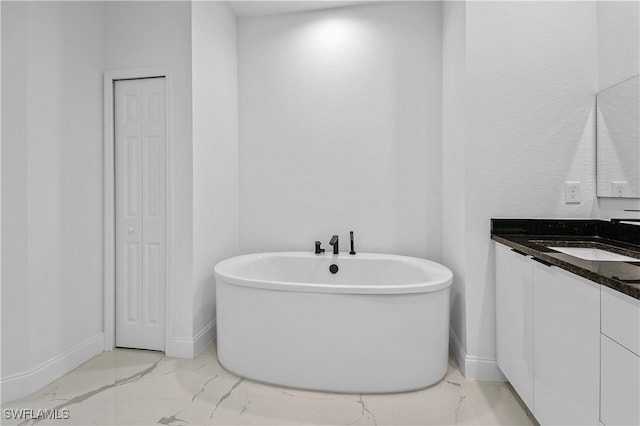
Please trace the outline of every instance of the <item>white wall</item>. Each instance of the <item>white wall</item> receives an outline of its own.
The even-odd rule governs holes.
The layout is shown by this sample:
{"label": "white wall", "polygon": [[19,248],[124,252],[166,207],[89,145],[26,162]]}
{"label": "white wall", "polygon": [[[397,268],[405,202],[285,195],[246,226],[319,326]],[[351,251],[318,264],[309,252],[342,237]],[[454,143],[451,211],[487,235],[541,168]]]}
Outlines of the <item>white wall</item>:
{"label": "white wall", "polygon": [[355,231],[356,251],[397,253],[439,259],[441,242],[441,5],[436,2],[407,4],[374,4],[314,12],[240,19],[239,24],[240,183],[240,248],[242,252],[293,250],[312,250],[314,240],[321,240],[326,245],[332,234],[340,234],[342,251],[348,246],[348,231]]}
{"label": "white wall", "polygon": [[[597,74],[595,2],[471,2],[466,4],[466,85],[464,194],[465,221],[464,225],[465,255],[466,342],[462,342],[467,358],[467,373],[472,377],[495,375],[494,254],[490,234],[490,217],[515,217],[588,218],[598,215],[595,193],[594,96],[597,90]],[[582,182],[582,204],[564,204],[564,181]],[[459,167],[459,162],[449,159],[442,167]],[[453,324],[464,319],[452,319]]]}
{"label": "white wall", "polygon": [[636,75],[640,72],[640,1],[600,1],[596,3],[597,25],[598,83],[598,92],[613,85]]}
{"label": "white wall", "polygon": [[[31,363],[19,348],[29,348],[28,316],[27,265],[27,79],[28,2],[2,2],[0,6],[2,10],[2,109],[3,116],[2,137],[2,281],[2,378],[29,370]],[[23,321],[11,321],[12,318],[23,318]],[[3,394],[5,389],[3,382]]]}
{"label": "white wall", "polygon": [[443,167],[442,232],[442,262],[453,271],[453,282],[450,295],[451,312],[450,317],[452,333],[455,339],[454,350],[462,351],[456,346],[466,344],[466,313],[465,266],[466,258],[465,235],[465,199],[466,195],[465,180],[466,175],[465,136],[465,67],[466,45],[465,39],[466,11],[465,2],[444,2],[442,15],[443,41],[442,61],[443,69],[443,112],[443,150],[442,163],[448,167]]}
{"label": "white wall", "polygon": [[193,249],[192,232],[193,210],[192,183],[193,170],[192,159],[192,114],[191,23],[191,4],[187,2],[105,2],[106,39],[105,44],[105,68],[109,70],[154,67],[162,67],[171,69],[171,110],[168,119],[170,130],[169,138],[172,149],[170,156],[171,176],[170,188],[172,199],[169,206],[173,229],[169,237],[171,242],[168,249],[174,253],[170,281],[171,289],[167,296],[167,303],[171,304],[173,330],[169,331],[175,340],[171,344],[177,352],[168,351],[170,355],[189,355],[188,347],[192,344],[193,330],[193,302],[192,253]]}
{"label": "white wall", "polygon": [[238,130],[236,18],[224,2],[197,2],[192,4],[192,91],[193,113],[193,231],[194,331],[196,335],[215,322],[215,278],[213,274],[216,263],[238,253]]}
{"label": "white wall", "polygon": [[[172,107],[168,118],[172,145],[171,215],[173,223],[171,250],[175,253],[169,298],[173,323],[167,354],[190,357],[213,337],[214,293],[211,273],[216,261],[237,252],[237,124],[235,19],[224,3],[197,3],[196,28],[192,29],[190,2],[73,2],[13,3],[2,3],[3,109],[2,148],[3,264],[10,265],[2,270],[2,383],[4,400],[24,395],[54,379],[103,349],[102,128],[102,74],[104,70],[143,68],[169,69]],[[192,102],[192,40],[199,58],[194,63],[196,99]],[[192,129],[196,136],[196,148],[192,150]],[[192,121],[192,107],[200,112]],[[213,200],[219,201],[212,212]]]}
{"label": "white wall", "polygon": [[102,111],[101,86],[103,63],[104,26],[101,3],[84,3],[44,2],[19,4],[3,3],[3,99],[4,108],[3,147],[3,247],[2,366],[3,398],[8,399],[33,391],[102,350],[102,129]]}

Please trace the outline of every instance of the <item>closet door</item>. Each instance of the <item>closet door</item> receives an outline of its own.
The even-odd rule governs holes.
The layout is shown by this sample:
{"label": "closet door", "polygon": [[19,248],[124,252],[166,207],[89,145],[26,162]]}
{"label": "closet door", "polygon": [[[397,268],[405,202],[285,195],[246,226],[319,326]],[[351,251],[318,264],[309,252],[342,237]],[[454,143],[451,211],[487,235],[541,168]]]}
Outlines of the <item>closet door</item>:
{"label": "closet door", "polygon": [[149,78],[147,79],[123,80],[114,82],[115,149],[116,223],[116,346],[121,347],[160,350],[165,349],[166,217],[166,149],[165,78]]}

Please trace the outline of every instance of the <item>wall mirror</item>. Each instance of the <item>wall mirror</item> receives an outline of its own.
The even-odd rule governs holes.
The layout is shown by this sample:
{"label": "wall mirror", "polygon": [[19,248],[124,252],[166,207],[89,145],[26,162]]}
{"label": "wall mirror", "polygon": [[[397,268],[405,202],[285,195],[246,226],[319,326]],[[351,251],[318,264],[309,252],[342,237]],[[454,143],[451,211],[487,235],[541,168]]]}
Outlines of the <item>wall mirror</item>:
{"label": "wall mirror", "polygon": [[640,75],[635,76],[620,82],[598,93],[596,99],[597,122],[596,126],[597,150],[597,196],[605,197],[640,198],[640,87],[639,83]]}
{"label": "wall mirror", "polygon": [[596,100],[596,163],[597,197],[604,197],[640,198],[640,92],[639,85],[640,63],[640,1],[596,1],[595,5],[596,19],[596,43],[598,86]]}

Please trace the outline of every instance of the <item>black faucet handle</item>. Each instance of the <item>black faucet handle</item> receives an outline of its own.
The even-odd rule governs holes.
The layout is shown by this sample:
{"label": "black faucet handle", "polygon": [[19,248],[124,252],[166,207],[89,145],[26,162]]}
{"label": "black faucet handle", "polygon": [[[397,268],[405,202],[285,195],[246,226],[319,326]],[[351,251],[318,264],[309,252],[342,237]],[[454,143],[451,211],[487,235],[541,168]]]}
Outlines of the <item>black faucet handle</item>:
{"label": "black faucet handle", "polygon": [[354,232],[352,231],[350,231],[350,250],[349,254],[351,255],[355,255],[356,253],[354,249]]}
{"label": "black faucet handle", "polygon": [[339,239],[338,235],[333,235],[329,243],[329,244],[333,246],[333,253],[337,255],[338,253],[339,255]]}
{"label": "black faucet handle", "polygon": [[321,242],[319,241],[315,241],[315,254],[320,254],[326,251],[324,250],[326,249],[322,249],[321,246]]}

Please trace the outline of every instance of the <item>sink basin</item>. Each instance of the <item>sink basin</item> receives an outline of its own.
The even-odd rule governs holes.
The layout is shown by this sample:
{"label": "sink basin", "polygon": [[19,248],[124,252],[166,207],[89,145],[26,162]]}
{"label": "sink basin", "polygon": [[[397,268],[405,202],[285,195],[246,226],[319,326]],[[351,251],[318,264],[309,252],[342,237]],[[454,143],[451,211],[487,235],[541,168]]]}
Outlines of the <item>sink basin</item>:
{"label": "sink basin", "polygon": [[548,246],[548,248],[585,260],[606,261],[625,261],[640,262],[640,259],[638,259],[623,255],[596,248],[574,247],[560,247]]}

